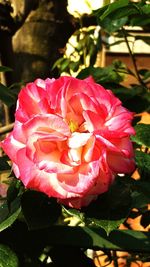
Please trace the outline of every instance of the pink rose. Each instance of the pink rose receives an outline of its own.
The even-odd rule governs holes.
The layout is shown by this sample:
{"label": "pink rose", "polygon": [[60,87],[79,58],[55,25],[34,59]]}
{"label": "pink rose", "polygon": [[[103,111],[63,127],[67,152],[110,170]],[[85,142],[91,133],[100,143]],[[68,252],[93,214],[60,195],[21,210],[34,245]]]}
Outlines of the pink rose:
{"label": "pink rose", "polygon": [[19,95],[16,109],[14,130],[9,134],[9,136],[0,144],[13,163],[13,169],[17,177],[22,181],[26,188],[31,188],[43,192],[49,196],[57,198],[59,202],[74,208],[78,208],[86,206],[100,194],[106,192],[113,181],[116,173],[128,173],[134,171],[133,149],[130,139],[130,135],[135,133],[131,125],[133,114],[123,107],[119,99],[114,96],[112,92],[95,83],[92,78],[81,80],[70,77],[61,77],[58,79],[48,79],[44,80],[38,79],[35,82],[27,84],[21,91]]}

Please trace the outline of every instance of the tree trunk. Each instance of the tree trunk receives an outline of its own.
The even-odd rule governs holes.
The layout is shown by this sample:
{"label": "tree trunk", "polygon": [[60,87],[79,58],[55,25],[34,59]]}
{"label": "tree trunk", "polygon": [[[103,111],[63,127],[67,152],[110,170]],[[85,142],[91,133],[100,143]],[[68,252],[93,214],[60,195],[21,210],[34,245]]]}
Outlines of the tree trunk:
{"label": "tree trunk", "polygon": [[[26,82],[31,81],[38,77],[44,78],[58,75],[57,71],[50,71],[54,63],[59,57],[61,48],[65,48],[64,47],[67,41],[73,32],[73,27],[71,23],[69,14],[68,14],[66,9],[67,1],[53,0],[43,0],[39,2],[39,7],[35,10],[30,12],[28,17],[23,25],[16,33],[13,38],[13,43],[15,67],[15,81],[24,81]],[[19,6],[19,2],[20,1],[16,0],[17,5]]]}
{"label": "tree trunk", "polygon": [[[3,27],[0,28],[0,35],[1,41],[0,48],[1,60],[3,65],[9,66],[14,69],[13,74],[6,74],[6,84],[9,85],[14,82],[18,82],[22,81],[27,82],[32,81],[38,77],[44,78],[53,76],[55,77],[59,76],[57,70],[51,72],[51,69],[54,63],[59,57],[62,50],[65,46],[66,42],[73,32],[74,28],[71,21],[71,17],[68,13],[66,8],[67,6],[67,0],[23,0],[10,0],[13,8],[13,16],[10,11],[9,19],[5,20],[8,27],[3,31]],[[0,26],[1,26],[1,18],[0,20]],[[12,16],[13,18],[13,24],[12,21]]]}

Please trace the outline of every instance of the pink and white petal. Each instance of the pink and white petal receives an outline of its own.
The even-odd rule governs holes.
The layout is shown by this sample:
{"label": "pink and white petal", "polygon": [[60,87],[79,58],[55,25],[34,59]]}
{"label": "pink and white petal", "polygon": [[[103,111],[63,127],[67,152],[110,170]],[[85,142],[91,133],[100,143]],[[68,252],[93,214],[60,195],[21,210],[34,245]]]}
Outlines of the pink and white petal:
{"label": "pink and white petal", "polygon": [[20,177],[20,172],[18,167],[17,164],[16,165],[13,161],[12,168],[14,173],[17,179],[18,178]]}
{"label": "pink and white petal", "polygon": [[70,160],[72,166],[79,166],[81,163],[82,151],[82,147],[77,147],[79,148],[73,148],[69,149],[68,154],[68,156]]}
{"label": "pink and white petal", "polygon": [[59,150],[57,143],[61,143],[65,145],[64,140],[67,139],[63,136],[59,135],[59,133],[53,134],[54,133],[50,134],[36,133],[29,136],[29,137],[26,144],[26,152],[28,157],[35,162],[42,160],[49,157],[49,154],[55,150]]}
{"label": "pink and white petal", "polygon": [[110,168],[113,172],[118,173],[130,173],[134,171],[135,169],[135,163],[134,159],[130,158],[124,156],[123,153],[120,153],[108,152],[107,157],[107,161]]}
{"label": "pink and white petal", "polygon": [[93,158],[93,153],[95,145],[95,136],[91,136],[87,142],[83,149],[83,152],[82,157],[85,162],[90,162]]}
{"label": "pink and white petal", "polygon": [[128,112],[125,112],[121,113],[117,115],[114,117],[113,117],[105,122],[105,126],[107,126],[110,131],[112,131],[117,130],[123,128],[126,123],[127,122],[131,121],[132,117],[130,113],[129,112],[127,113]]}
{"label": "pink and white petal", "polygon": [[17,160],[18,166],[20,173],[20,179],[26,187],[27,188],[33,189],[42,192],[46,194],[50,197],[63,198],[71,197],[75,197],[79,196],[78,194],[74,194],[66,191],[62,188],[57,178],[57,174],[55,173],[48,173],[42,170],[42,171],[38,169],[36,165],[26,157],[26,151],[24,147],[22,150],[18,151],[17,156]]}
{"label": "pink and white petal", "polygon": [[20,122],[16,120],[15,121],[15,122],[13,130],[13,135],[16,140],[24,144],[26,144],[26,138],[23,130],[22,127],[23,124]]}
{"label": "pink and white petal", "polygon": [[97,176],[97,181],[96,181],[94,186],[93,187],[88,193],[88,195],[99,195],[107,191],[112,183],[114,179],[114,176],[110,169],[108,168],[106,172],[101,168],[99,174],[98,178]]}
{"label": "pink and white petal", "polygon": [[35,84],[38,88],[42,88],[42,89],[46,90],[46,81],[42,79],[38,78],[39,79],[36,79],[34,83],[35,83]]}
{"label": "pink and white petal", "polygon": [[118,138],[114,138],[110,139],[111,143],[117,147],[120,152],[124,154],[125,157],[129,157],[130,158],[134,156],[133,148],[132,143],[130,140],[130,139],[127,135],[127,137]]}
{"label": "pink and white petal", "polygon": [[97,113],[95,113],[91,111],[87,110],[88,111],[83,111],[83,116],[86,122],[87,130],[90,132],[94,132],[94,131],[102,129],[104,126],[104,120],[102,116],[101,118],[101,115]]}
{"label": "pink and white petal", "polygon": [[97,196],[95,195],[86,195],[88,196],[72,198],[64,199],[58,199],[58,202],[64,205],[71,207],[71,208],[80,209],[83,207],[84,207],[88,206],[91,202],[97,199]]}
{"label": "pink and white petal", "polygon": [[94,135],[96,136],[97,144],[99,141],[100,144],[98,145],[103,146],[106,148],[104,149],[111,150],[117,152],[121,151],[112,143],[111,144],[111,140],[107,140],[107,139],[98,134]]}
{"label": "pink and white petal", "polygon": [[46,134],[51,133],[54,131],[59,133],[63,135],[61,136],[69,136],[70,134],[70,130],[67,124],[59,117],[53,114],[48,114],[46,115],[37,115],[35,116],[23,125],[23,130],[27,138],[32,135],[32,134],[37,132],[42,133],[42,132]]}
{"label": "pink and white petal", "polygon": [[13,132],[9,134],[0,144],[4,151],[9,157],[13,162],[17,163],[16,155],[19,150],[25,147],[25,145],[18,141],[13,137]]}
{"label": "pink and white petal", "polygon": [[35,83],[29,83],[21,90],[18,97],[18,101],[16,113],[16,119],[24,122],[24,116],[29,119],[31,117],[36,114],[42,113],[46,110],[43,111],[39,105],[39,102],[43,99],[45,98],[46,94],[45,90],[39,87],[37,87]]}
{"label": "pink and white petal", "polygon": [[[70,175],[74,172],[74,168],[68,165],[66,165],[60,162],[56,161],[52,161],[51,159],[51,161],[44,159],[46,160],[43,160],[36,164],[38,166],[39,170],[43,170],[48,173],[53,173],[62,174],[66,174],[64,175],[70,174]],[[55,153],[50,153],[53,154]]]}
{"label": "pink and white petal", "polygon": [[85,133],[76,132],[72,133],[72,134],[70,138],[68,138],[68,146],[71,148],[77,148],[85,145],[89,139],[92,135],[91,133]]}
{"label": "pink and white petal", "polygon": [[79,194],[82,196],[84,196],[94,185],[96,180],[99,173],[99,161],[93,161],[95,162],[91,162],[88,164],[86,163],[81,165],[78,170],[73,173],[75,174],[62,175],[58,175],[58,178],[64,190],[77,194]]}

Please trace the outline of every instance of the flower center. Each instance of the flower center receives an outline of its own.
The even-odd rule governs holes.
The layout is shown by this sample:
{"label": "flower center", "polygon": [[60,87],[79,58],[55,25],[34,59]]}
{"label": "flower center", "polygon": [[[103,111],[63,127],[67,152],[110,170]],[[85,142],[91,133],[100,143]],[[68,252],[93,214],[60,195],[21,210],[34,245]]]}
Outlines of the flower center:
{"label": "flower center", "polygon": [[78,126],[78,122],[71,120],[70,120],[68,125],[69,125],[70,130],[72,133],[76,131],[77,130],[79,125]]}

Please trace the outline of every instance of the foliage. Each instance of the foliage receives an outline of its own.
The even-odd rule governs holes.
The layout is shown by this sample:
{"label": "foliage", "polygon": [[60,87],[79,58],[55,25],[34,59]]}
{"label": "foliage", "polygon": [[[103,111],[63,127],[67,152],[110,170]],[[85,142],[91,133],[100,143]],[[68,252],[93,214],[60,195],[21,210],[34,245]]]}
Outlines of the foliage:
{"label": "foliage", "polygon": [[[118,0],[95,11],[91,14],[97,19],[97,25],[101,27],[97,38],[95,39],[94,35],[95,27],[77,30],[75,34],[79,44],[74,49],[78,56],[78,62],[66,57],[60,58],[53,67],[59,67],[61,73],[65,71],[70,74],[78,72],[76,77],[83,79],[91,75],[95,81],[112,90],[121,100],[125,107],[138,114],[135,118],[134,123],[136,134],[132,139],[135,150],[135,157],[137,169],[140,179],[136,180],[129,176],[118,176],[108,192],[103,194],[94,202],[87,207],[80,210],[73,209],[62,206],[52,199],[38,192],[26,190],[10,171],[10,163],[6,156],[0,157],[0,175],[8,174],[5,181],[8,185],[7,198],[1,199],[0,214],[0,266],[22,266],[29,267],[52,266],[49,262],[49,257],[53,258],[54,266],[59,266],[58,259],[55,255],[60,246],[65,260],[66,251],[65,249],[70,247],[70,254],[76,257],[76,266],[82,261],[92,264],[88,259],[83,252],[88,248],[104,250],[109,255],[109,250],[124,250],[137,252],[140,258],[140,253],[148,253],[150,249],[150,233],[146,232],[131,230],[120,230],[119,226],[123,223],[128,226],[128,219],[134,217],[141,216],[141,224],[146,230],[150,223],[150,214],[148,207],[150,200],[150,156],[149,152],[150,144],[150,125],[138,122],[143,111],[149,112],[150,102],[149,86],[150,80],[150,70],[144,68],[139,70],[137,65],[135,56],[132,52],[129,45],[128,37],[132,36],[132,32],[128,31],[126,26],[140,26],[146,31],[150,25],[150,5],[149,1],[142,0],[137,3],[127,0]],[[134,67],[134,71],[127,68],[124,63],[117,60],[107,67],[95,67],[96,56],[99,50],[105,45],[110,46],[101,36],[101,31],[107,36],[113,35],[121,37],[120,42],[125,41]],[[16,104],[16,91],[1,84],[0,85],[0,100],[9,107]],[[131,75],[137,80],[136,84],[130,84],[127,88],[123,83],[124,79]],[[150,44],[150,36],[142,37],[137,33],[135,39],[141,39],[148,44]],[[88,66],[81,70],[81,66],[85,65],[85,56],[89,56]],[[6,67],[0,67],[0,71],[11,71]],[[75,247],[73,253],[71,247]]]}

